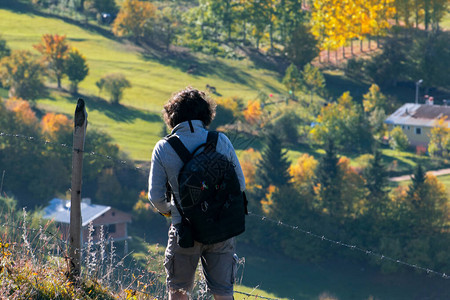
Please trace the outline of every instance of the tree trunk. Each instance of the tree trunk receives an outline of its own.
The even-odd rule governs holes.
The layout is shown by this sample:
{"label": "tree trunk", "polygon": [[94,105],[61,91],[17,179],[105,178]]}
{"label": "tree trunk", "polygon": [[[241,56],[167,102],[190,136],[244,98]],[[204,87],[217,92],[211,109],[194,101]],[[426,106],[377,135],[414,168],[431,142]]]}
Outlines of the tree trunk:
{"label": "tree trunk", "polygon": [[77,281],[77,279],[81,273],[81,251],[82,237],[81,226],[82,222],[81,217],[81,190],[82,178],[83,156],[85,138],[87,123],[87,115],[84,100],[79,97],[76,109],[74,119],[73,148],[72,167],[71,194],[70,224],[69,231],[69,257],[70,261],[69,268],[71,280]]}
{"label": "tree trunk", "polygon": [[342,47],[343,55],[343,59],[347,58],[346,57],[345,52],[345,46]]}
{"label": "tree trunk", "polygon": [[362,54],[363,50],[363,40],[361,37],[360,42],[360,51]]}
{"label": "tree trunk", "polygon": [[351,39],[351,52],[352,58],[354,56],[353,41],[353,39]]}

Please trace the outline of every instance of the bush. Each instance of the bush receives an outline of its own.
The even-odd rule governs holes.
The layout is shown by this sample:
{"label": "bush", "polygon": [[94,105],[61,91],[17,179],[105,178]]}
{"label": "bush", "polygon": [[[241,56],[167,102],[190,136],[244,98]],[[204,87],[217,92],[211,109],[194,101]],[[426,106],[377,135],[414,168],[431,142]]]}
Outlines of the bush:
{"label": "bush", "polygon": [[113,74],[108,74],[104,76],[98,81],[95,83],[100,90],[104,89],[110,95],[110,99],[112,103],[118,104],[121,99],[123,95],[124,88],[131,88],[131,83],[127,80],[123,74],[119,73],[111,73]]}
{"label": "bush", "polygon": [[409,142],[407,137],[400,127],[396,127],[390,132],[391,137],[389,144],[393,150],[406,151],[409,146]]}
{"label": "bush", "polygon": [[3,58],[0,62],[0,76],[3,86],[9,87],[9,95],[10,97],[14,96],[26,99],[35,99],[41,94],[45,87],[43,79],[44,73],[44,68],[41,62],[34,58],[29,51],[17,50],[18,51],[13,51],[11,55]]}

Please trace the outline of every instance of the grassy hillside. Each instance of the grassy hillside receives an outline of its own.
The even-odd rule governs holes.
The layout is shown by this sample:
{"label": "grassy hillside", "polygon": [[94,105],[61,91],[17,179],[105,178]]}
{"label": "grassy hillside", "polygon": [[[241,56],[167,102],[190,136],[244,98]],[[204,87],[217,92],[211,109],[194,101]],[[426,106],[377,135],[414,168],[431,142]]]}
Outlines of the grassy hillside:
{"label": "grassy hillside", "polygon": [[[90,126],[107,131],[124,151],[137,160],[148,160],[153,145],[159,138],[159,133],[162,123],[159,116],[162,106],[172,93],[189,85],[202,89],[208,84],[216,87],[218,93],[224,97],[238,96],[244,99],[254,98],[260,89],[271,93],[282,93],[283,87],[280,82],[278,73],[260,68],[249,60],[228,60],[189,53],[185,50],[170,54],[139,48],[127,42],[103,35],[57,18],[52,18],[35,14],[26,7],[20,6],[14,9],[0,8],[0,32],[11,49],[26,49],[38,54],[32,46],[40,42],[41,36],[45,33],[66,35],[70,45],[79,49],[86,57],[90,69],[88,77],[80,84],[80,93],[86,98]],[[102,75],[114,72],[123,73],[132,84],[132,88],[125,91],[123,100],[119,106],[110,105],[105,94],[99,94],[95,83]],[[38,108],[73,115],[76,99],[69,94],[53,90],[48,97],[36,101]],[[192,65],[196,65],[196,74],[190,74],[186,72]],[[64,79],[62,85],[68,89],[68,80]],[[107,100],[97,99],[98,95]]]}

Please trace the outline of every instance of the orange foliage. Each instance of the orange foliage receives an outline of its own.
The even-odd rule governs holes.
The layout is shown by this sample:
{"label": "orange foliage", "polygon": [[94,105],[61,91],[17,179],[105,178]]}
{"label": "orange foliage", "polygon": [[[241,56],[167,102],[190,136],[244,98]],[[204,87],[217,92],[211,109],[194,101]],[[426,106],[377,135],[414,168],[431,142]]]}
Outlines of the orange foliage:
{"label": "orange foliage", "polygon": [[52,113],[47,113],[42,119],[41,124],[42,132],[47,134],[50,136],[54,137],[55,134],[62,131],[67,132],[71,131],[72,128],[70,120],[65,115]]}
{"label": "orange foliage", "polygon": [[21,120],[24,124],[30,125],[37,122],[37,119],[35,114],[32,110],[30,106],[28,101],[24,100],[21,98],[15,97],[11,97],[13,98],[9,98],[6,102],[6,108],[11,111],[15,113],[17,118]]}
{"label": "orange foliage", "polygon": [[251,124],[255,124],[259,121],[262,114],[261,106],[259,101],[257,100],[253,100],[255,101],[250,101],[248,102],[246,110],[244,112],[244,116],[247,122]]}
{"label": "orange foliage", "polygon": [[64,60],[67,56],[69,49],[69,47],[66,42],[66,36],[57,34],[53,35],[49,34],[44,34],[42,37],[42,43],[33,46],[35,49],[52,61],[57,61]]}
{"label": "orange foliage", "polygon": [[243,151],[240,156],[240,162],[243,173],[246,180],[246,183],[249,189],[250,189],[254,186],[255,182],[256,165],[257,163],[260,159],[260,153],[256,151],[252,148],[249,149],[244,151]]}

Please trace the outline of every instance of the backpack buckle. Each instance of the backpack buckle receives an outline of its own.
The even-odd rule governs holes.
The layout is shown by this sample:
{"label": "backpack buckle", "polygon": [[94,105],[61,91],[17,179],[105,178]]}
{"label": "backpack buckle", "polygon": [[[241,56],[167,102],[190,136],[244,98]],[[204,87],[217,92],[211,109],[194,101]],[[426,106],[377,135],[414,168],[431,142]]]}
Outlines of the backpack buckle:
{"label": "backpack buckle", "polygon": [[208,208],[208,204],[205,200],[203,203],[202,201],[201,208],[203,212],[206,212]]}

